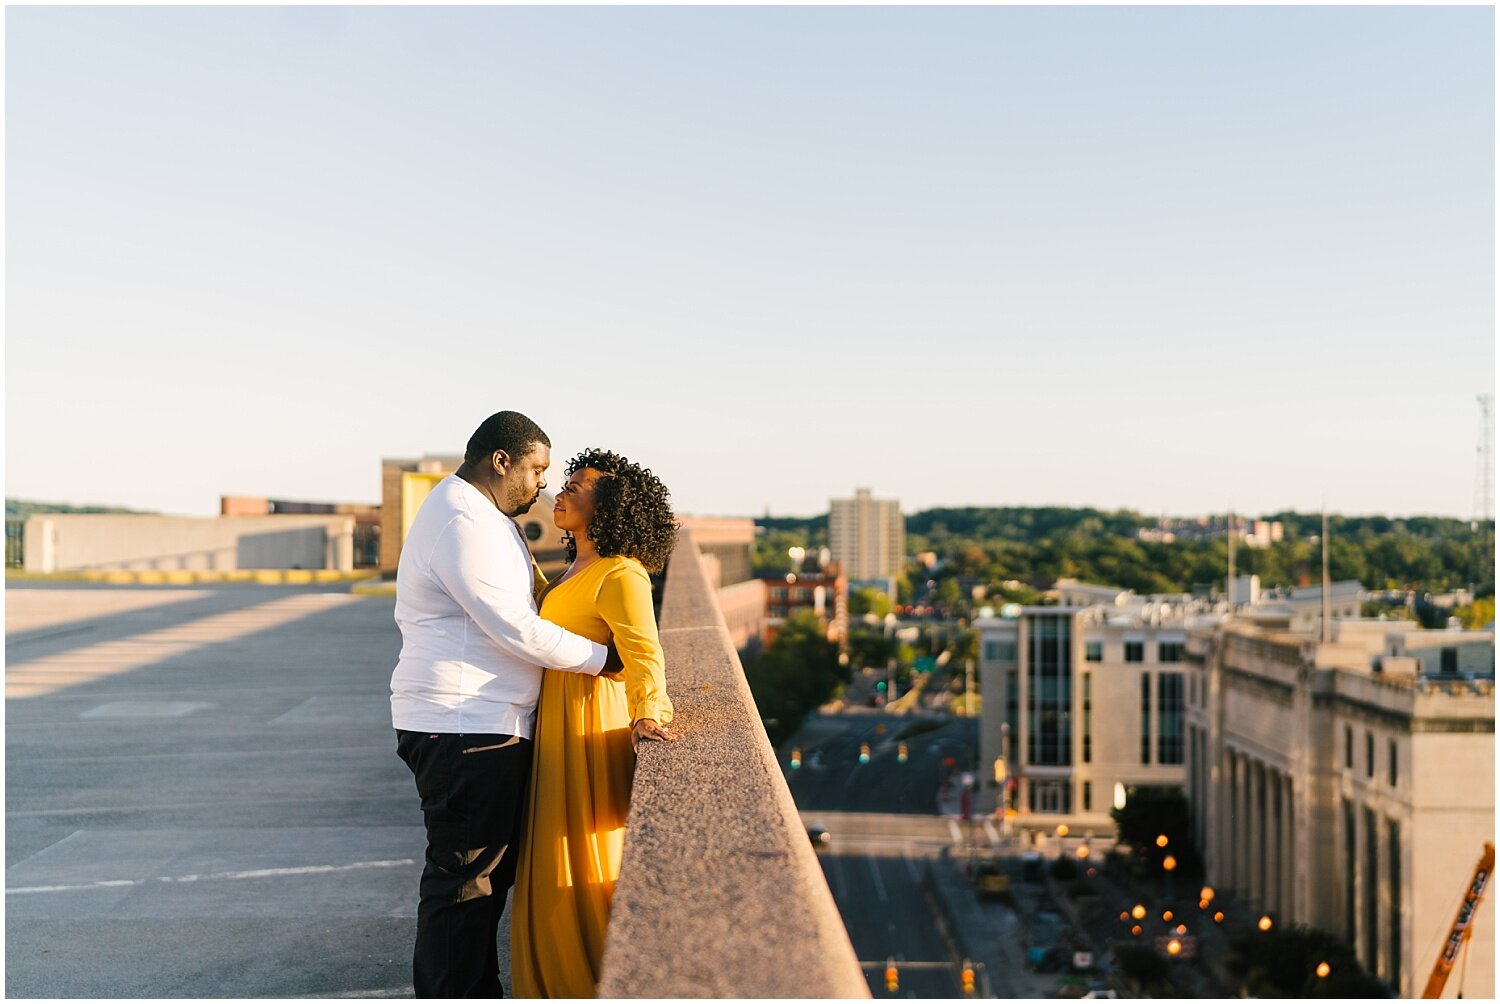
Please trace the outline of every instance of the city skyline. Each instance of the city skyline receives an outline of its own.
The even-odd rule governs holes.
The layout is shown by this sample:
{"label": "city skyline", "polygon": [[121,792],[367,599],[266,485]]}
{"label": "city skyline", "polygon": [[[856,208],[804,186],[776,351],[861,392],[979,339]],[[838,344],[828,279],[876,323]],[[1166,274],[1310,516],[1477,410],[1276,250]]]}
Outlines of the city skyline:
{"label": "city skyline", "polygon": [[1473,516],[1480,396],[1494,389],[1494,14],[1490,8],[10,8],[7,12],[7,497],[211,515],[223,494],[358,502],[378,499],[380,458],[459,452],[475,424],[500,407],[526,411],[552,435],[555,485],[572,453],[601,444],[660,473],[684,514],[815,515],[860,486],[913,512],[937,507],[1062,505],[1183,516],[1226,512]]}

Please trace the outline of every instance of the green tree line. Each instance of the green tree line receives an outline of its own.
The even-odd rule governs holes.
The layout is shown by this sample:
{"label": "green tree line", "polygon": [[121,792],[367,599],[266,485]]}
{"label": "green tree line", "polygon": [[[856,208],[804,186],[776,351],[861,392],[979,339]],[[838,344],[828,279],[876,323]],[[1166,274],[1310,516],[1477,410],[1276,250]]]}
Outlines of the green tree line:
{"label": "green tree line", "polygon": [[[1046,587],[1060,577],[1120,586],[1142,593],[1190,591],[1195,584],[1222,584],[1227,570],[1227,539],[1223,536],[1166,543],[1134,539],[1137,530],[1157,526],[1157,519],[1132,511],[1044,507],[932,509],[907,517],[908,552],[934,552],[941,563],[934,574],[916,566],[907,571],[912,581],[955,579],[985,586],[988,594],[1004,598]],[[1472,531],[1467,522],[1447,517],[1330,516],[1330,573],[1335,580],[1355,579],[1369,588],[1441,592],[1474,585],[1480,595],[1493,595],[1495,540],[1493,520]],[[1321,577],[1321,515],[1287,511],[1264,517],[1284,524],[1284,539],[1265,548],[1236,547],[1237,572],[1258,575],[1264,587],[1316,583]],[[770,570],[785,570],[785,551],[790,546],[818,547],[827,539],[825,516],[801,520],[783,517],[769,522],[758,541],[757,564]]]}

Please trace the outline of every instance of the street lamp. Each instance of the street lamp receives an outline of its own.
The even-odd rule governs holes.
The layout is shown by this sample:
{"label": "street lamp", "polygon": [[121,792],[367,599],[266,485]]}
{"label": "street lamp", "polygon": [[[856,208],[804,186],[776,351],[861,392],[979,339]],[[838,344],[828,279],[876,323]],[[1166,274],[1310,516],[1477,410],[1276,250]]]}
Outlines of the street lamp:
{"label": "street lamp", "polygon": [[1163,868],[1168,872],[1172,872],[1177,866],[1177,861],[1173,855],[1167,855],[1163,861]]}
{"label": "street lamp", "polygon": [[1143,919],[1146,915],[1146,909],[1143,904],[1138,903],[1132,908],[1131,915],[1134,919],[1138,920]]}
{"label": "street lamp", "polygon": [[1325,961],[1319,963],[1316,969],[1316,974],[1320,979],[1328,977],[1331,971],[1330,965]]}
{"label": "street lamp", "polygon": [[1273,920],[1269,914],[1263,914],[1259,919],[1257,926],[1260,931],[1265,932],[1269,931],[1273,926]]}
{"label": "street lamp", "polygon": [[1156,845],[1160,848],[1164,848],[1168,846],[1169,840],[1165,834],[1159,834],[1156,838]]}

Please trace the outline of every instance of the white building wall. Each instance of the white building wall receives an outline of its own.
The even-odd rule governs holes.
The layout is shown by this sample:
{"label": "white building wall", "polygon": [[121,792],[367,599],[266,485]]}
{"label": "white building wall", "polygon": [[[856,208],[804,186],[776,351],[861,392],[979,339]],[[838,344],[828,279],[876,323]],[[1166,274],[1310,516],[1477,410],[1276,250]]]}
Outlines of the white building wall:
{"label": "white building wall", "polygon": [[124,514],[43,514],[30,517],[25,524],[25,570],[39,573],[91,570],[163,570],[318,569],[353,570],[353,515],[274,515],[243,517],[180,517]]}

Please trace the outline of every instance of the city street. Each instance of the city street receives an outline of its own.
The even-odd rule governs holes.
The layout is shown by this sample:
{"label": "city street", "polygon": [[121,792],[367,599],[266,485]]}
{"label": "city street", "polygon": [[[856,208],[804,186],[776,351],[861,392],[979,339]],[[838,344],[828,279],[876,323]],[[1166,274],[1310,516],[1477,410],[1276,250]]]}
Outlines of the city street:
{"label": "city street", "polygon": [[[938,799],[945,776],[971,768],[977,744],[977,720],[934,715],[889,716],[878,712],[858,710],[838,715],[815,715],[777,752],[796,803],[802,810],[817,809],[851,812],[938,814]],[[791,769],[791,753],[799,748],[802,754],[802,767]],[[869,763],[860,763],[860,746],[869,744]],[[900,762],[900,743],[907,744],[907,762]]]}
{"label": "city street", "polygon": [[[932,920],[931,910],[923,890],[923,872],[930,860],[938,855],[947,835],[946,826],[922,836],[890,836],[858,835],[859,826],[841,826],[838,818],[824,817],[832,835],[831,848],[820,855],[823,868],[875,998],[948,998],[962,996],[957,971]],[[886,989],[884,974],[886,959],[895,959],[900,984],[894,994]]]}
{"label": "city street", "polygon": [[[862,709],[836,715],[814,715],[779,752],[781,764],[806,825],[827,829],[831,839],[819,858],[875,998],[949,998],[962,996],[958,963],[940,932],[924,879],[925,871],[946,852],[961,856],[968,851],[969,830],[957,820],[938,815],[943,780],[972,762],[977,722],[942,716],[892,716]],[[887,960],[895,960],[899,989],[888,992],[884,977]],[[977,839],[999,838],[976,824]],[[802,752],[801,767],[790,767],[793,750]],[[869,746],[869,762],[860,763],[861,746]],[[906,763],[900,761],[900,744],[907,745]]]}

